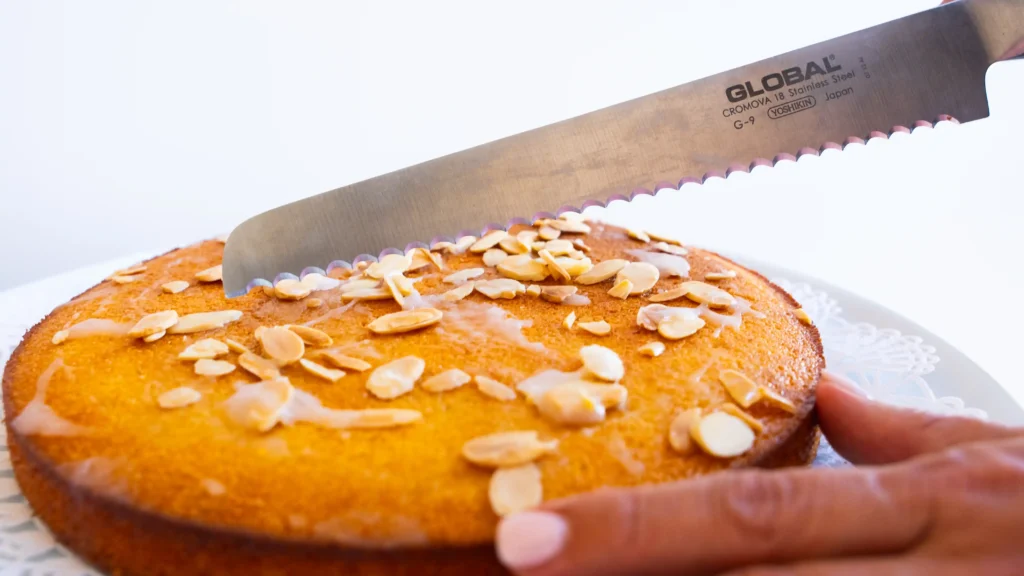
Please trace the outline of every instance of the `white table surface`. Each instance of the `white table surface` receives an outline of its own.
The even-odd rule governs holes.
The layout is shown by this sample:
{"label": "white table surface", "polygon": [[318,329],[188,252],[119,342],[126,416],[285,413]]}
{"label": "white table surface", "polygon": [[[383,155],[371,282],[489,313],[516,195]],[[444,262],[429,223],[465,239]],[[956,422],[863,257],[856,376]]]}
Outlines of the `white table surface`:
{"label": "white table surface", "polygon": [[[469,146],[564,118],[926,8],[932,1],[790,1],[785,5],[748,2],[525,2],[502,6],[477,2],[285,3],[214,0],[169,3],[138,1],[61,2],[0,2],[0,246],[0,308],[49,309],[57,292],[81,290],[83,278],[101,278],[136,254],[157,252],[227,230],[248,216],[292,200]],[[1024,404],[1024,387],[1018,363],[1024,307],[1018,303],[1024,244],[1019,97],[1024,91],[1024,61],[996,65],[988,75],[991,118],[962,126],[943,126],[730,177],[610,209],[609,219],[675,231],[688,242],[752,257],[819,277],[894,309],[965,351]]]}

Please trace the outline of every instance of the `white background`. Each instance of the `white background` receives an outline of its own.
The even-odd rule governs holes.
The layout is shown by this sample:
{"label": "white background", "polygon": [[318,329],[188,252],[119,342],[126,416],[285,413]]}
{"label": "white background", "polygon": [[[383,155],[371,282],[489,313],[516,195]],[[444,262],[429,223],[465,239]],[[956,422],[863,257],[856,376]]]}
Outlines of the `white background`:
{"label": "white background", "polygon": [[[66,270],[138,252],[159,251],[224,231],[259,211],[406,165],[575,115],[930,7],[932,0],[740,2],[709,1],[587,2],[257,2],[248,0],[69,2],[0,0],[0,290]],[[891,307],[952,342],[1024,398],[1018,367],[1024,311],[1021,301],[1024,202],[1019,141],[1024,130],[1018,103],[1024,90],[1024,61],[998,65],[988,74],[992,118],[963,126],[937,128],[732,177],[726,181],[613,209],[612,219],[678,230],[686,241],[781,264],[836,283]]]}

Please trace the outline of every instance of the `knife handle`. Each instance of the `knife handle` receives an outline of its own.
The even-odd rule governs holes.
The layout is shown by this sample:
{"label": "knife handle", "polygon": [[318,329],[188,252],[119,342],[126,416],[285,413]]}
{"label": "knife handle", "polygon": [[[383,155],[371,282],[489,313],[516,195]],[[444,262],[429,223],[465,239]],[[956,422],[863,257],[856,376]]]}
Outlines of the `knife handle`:
{"label": "knife handle", "polygon": [[949,6],[958,6],[967,11],[986,47],[991,63],[1018,58],[1024,55],[1024,0],[962,0]]}

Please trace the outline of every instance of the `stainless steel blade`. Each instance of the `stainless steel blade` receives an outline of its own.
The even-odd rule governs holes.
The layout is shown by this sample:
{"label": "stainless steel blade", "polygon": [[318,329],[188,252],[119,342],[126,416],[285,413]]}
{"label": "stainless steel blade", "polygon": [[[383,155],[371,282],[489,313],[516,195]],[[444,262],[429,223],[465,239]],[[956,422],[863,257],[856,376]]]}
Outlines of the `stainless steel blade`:
{"label": "stainless steel blade", "polygon": [[299,273],[304,267],[324,267],[336,259],[349,260],[362,253],[377,255],[381,250],[488,225],[504,225],[511,217],[597,202],[655,183],[724,173],[729,168],[747,169],[754,162],[823,145],[949,114],[963,123],[988,116],[984,74],[992,63],[1024,52],[1024,0],[962,0],[558,123],[419,164],[277,208],[248,220],[233,231],[224,251],[223,278],[227,295],[242,294],[253,279],[272,279],[281,272]]}

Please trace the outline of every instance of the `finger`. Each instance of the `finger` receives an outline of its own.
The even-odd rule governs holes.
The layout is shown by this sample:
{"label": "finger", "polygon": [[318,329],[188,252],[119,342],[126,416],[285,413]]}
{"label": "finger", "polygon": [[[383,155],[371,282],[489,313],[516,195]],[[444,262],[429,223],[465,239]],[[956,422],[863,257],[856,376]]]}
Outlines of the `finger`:
{"label": "finger", "polygon": [[852,383],[840,376],[826,372],[819,383],[817,394],[817,406],[820,427],[838,454],[857,464],[882,464],[905,460],[914,456],[944,449],[954,445],[984,440],[992,440],[1022,436],[1022,431],[966,417],[941,416],[887,405],[867,399]]}
{"label": "finger", "polygon": [[624,489],[609,489],[546,504],[544,510],[506,517],[498,527],[497,544],[499,558],[513,571],[528,576],[668,573],[681,575],[713,573],[754,563],[776,563],[843,555],[897,553],[919,542],[929,531],[931,490],[922,490],[921,483],[903,468],[893,469],[746,471],[726,473],[670,484]]}
{"label": "finger", "polygon": [[1002,558],[950,558],[886,557],[803,563],[785,566],[767,566],[753,567],[728,573],[726,576],[938,576],[984,575],[989,576],[1012,576],[1021,573],[1021,560],[1010,557]]}

